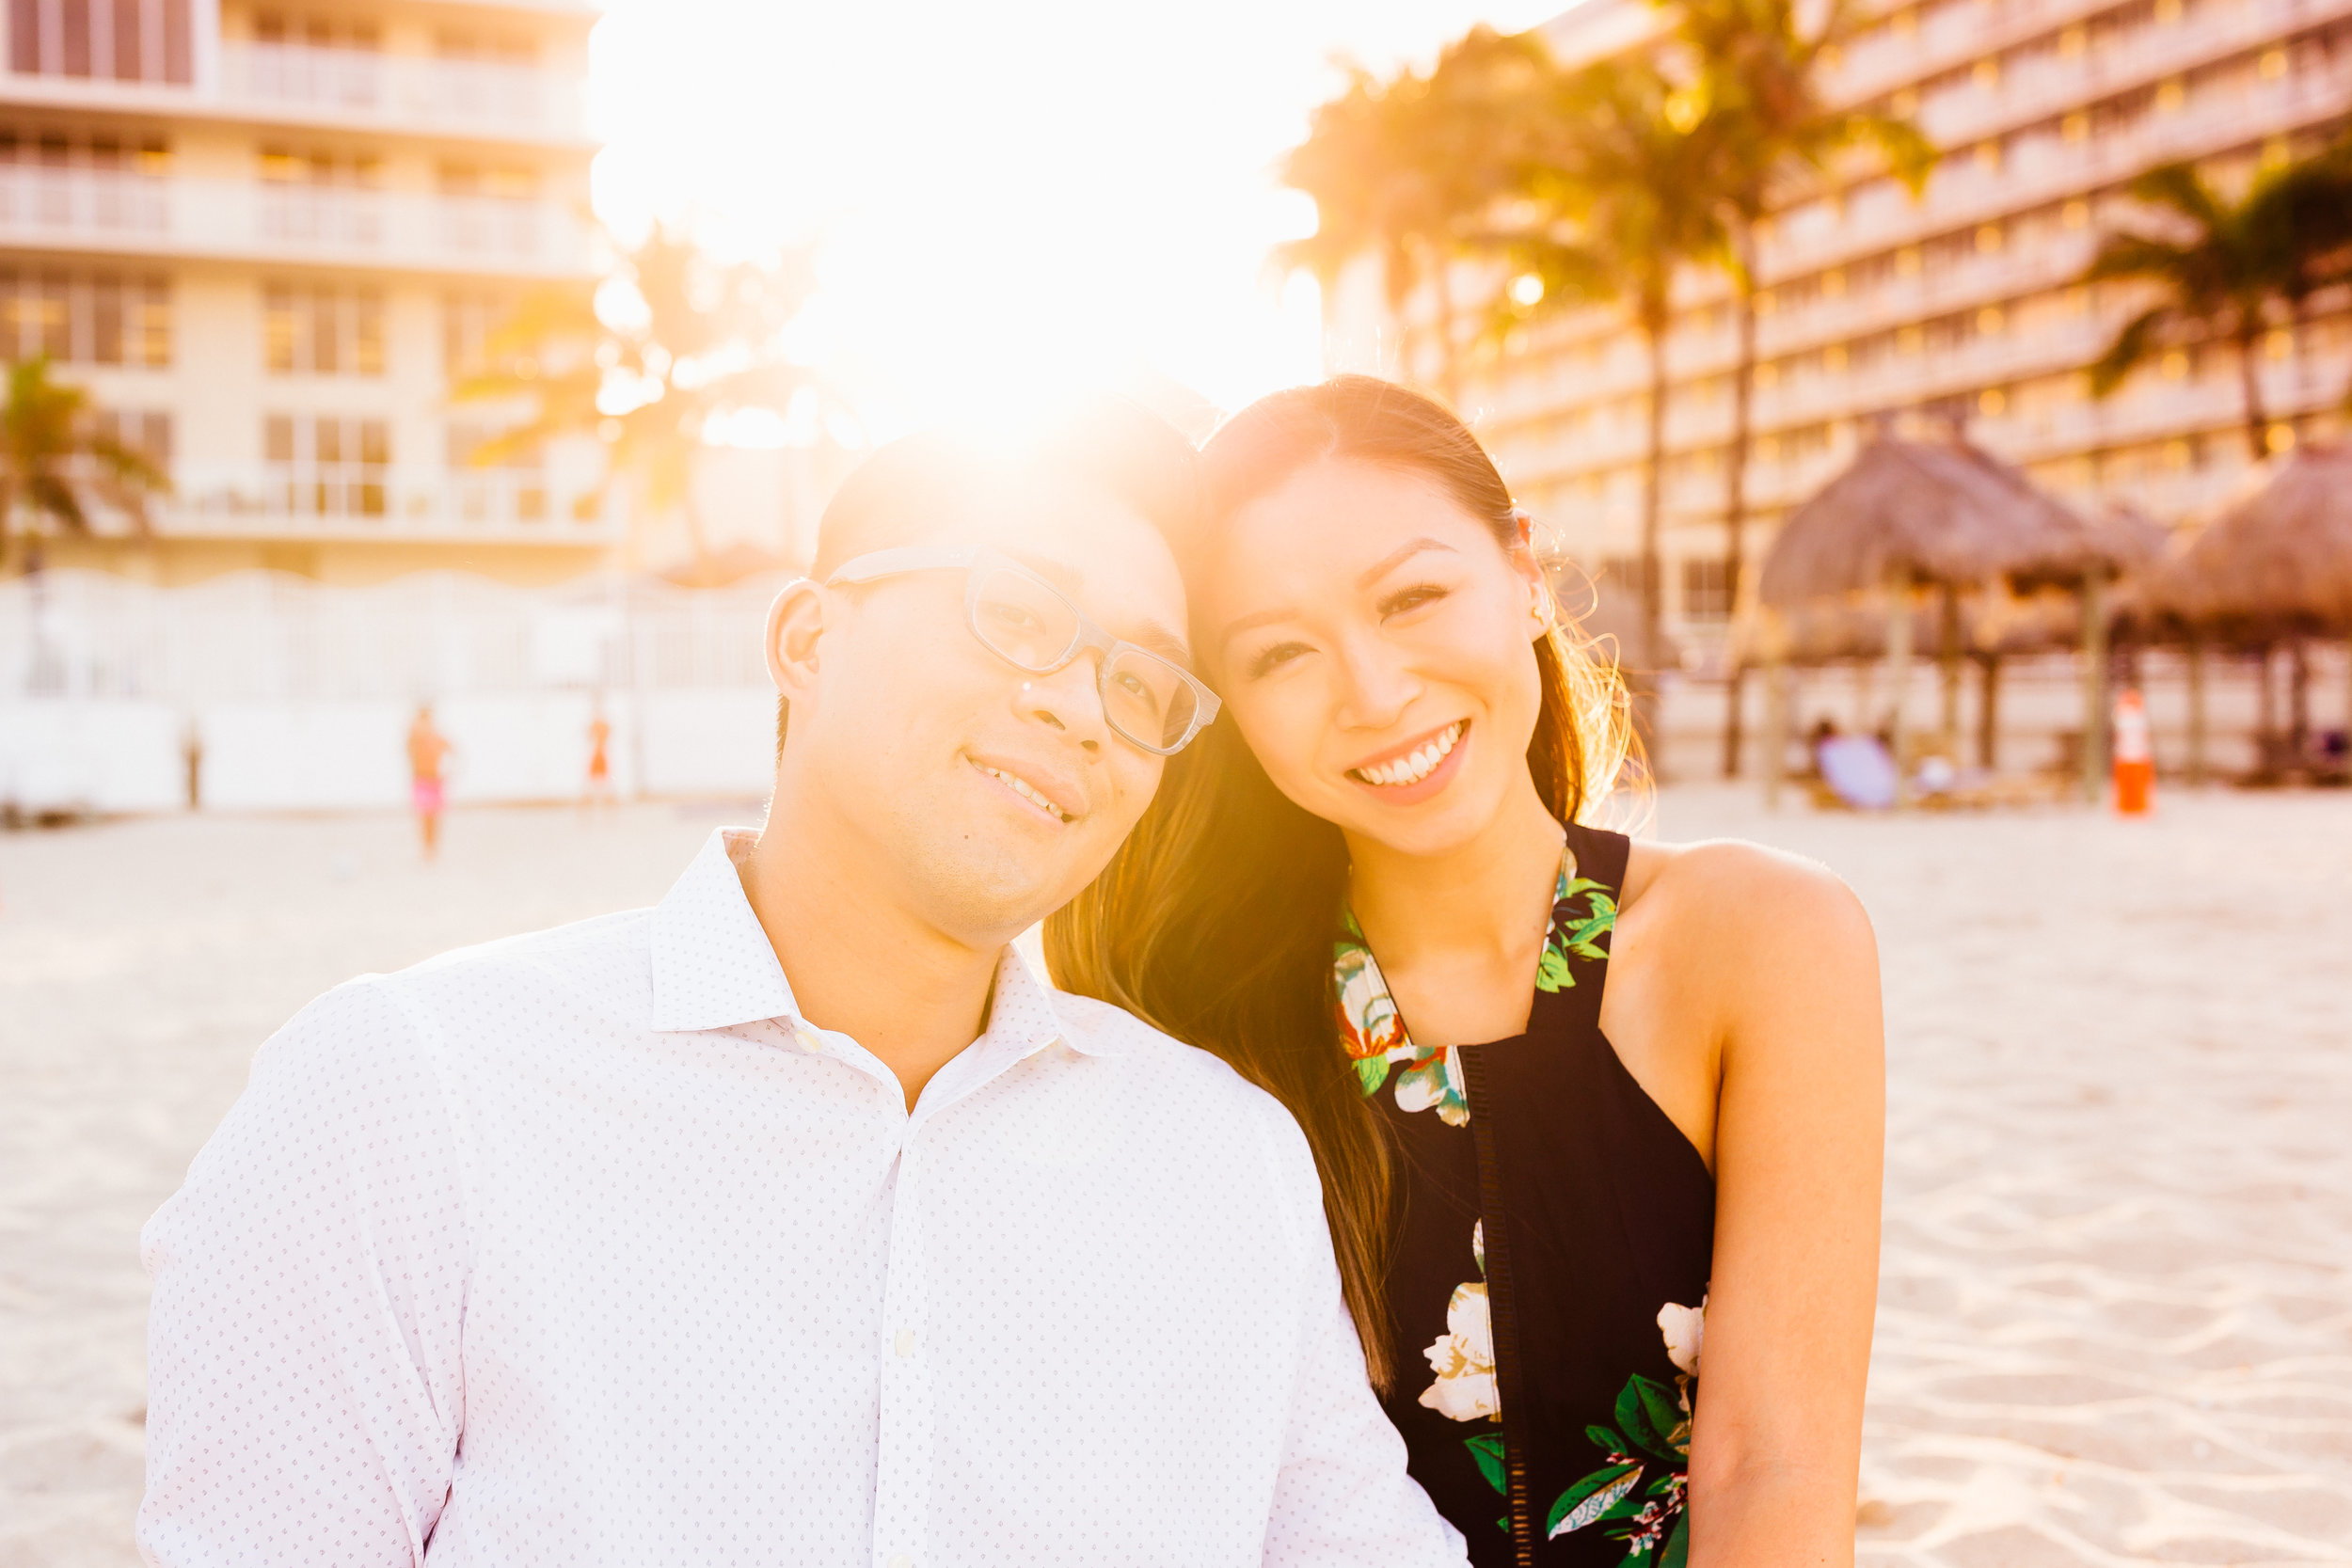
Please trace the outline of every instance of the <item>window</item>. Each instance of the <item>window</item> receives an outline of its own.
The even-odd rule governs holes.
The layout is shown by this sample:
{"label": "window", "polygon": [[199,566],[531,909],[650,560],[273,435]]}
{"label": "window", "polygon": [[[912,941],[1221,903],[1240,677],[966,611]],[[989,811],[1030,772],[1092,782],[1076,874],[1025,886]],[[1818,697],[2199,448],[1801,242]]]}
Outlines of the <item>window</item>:
{"label": "window", "polygon": [[504,295],[485,292],[452,292],[443,296],[443,373],[452,377],[484,367],[488,342],[508,313],[510,304]]}
{"label": "window", "polygon": [[140,453],[158,467],[168,470],[172,453],[172,421],[168,412],[119,410],[102,407],[95,416],[96,432],[103,438],[118,441]]}
{"label": "window", "polygon": [[57,362],[157,368],[169,364],[171,348],[168,285],[164,277],[113,273],[0,267],[0,360],[16,360],[44,355]]}
{"label": "window", "polygon": [[455,511],[467,522],[494,518],[526,522],[545,521],[549,514],[542,454],[536,445],[499,454],[493,463],[475,460],[486,443],[502,434],[501,425],[480,420],[455,420],[448,425],[446,457]]}
{"label": "window", "polygon": [[270,283],[263,290],[264,364],[271,372],[378,376],[384,373],[383,297],[378,290]]}
{"label": "window", "polygon": [[372,53],[380,47],[380,35],[375,22],[365,19],[345,21],[322,15],[295,17],[278,11],[259,11],[253,17],[253,40],[258,44],[276,47],[305,46],[313,49],[347,49]]}
{"label": "window", "polygon": [[1617,595],[1629,604],[1641,603],[1645,576],[1642,569],[1643,562],[1640,556],[1612,556],[1604,559],[1597,581],[1597,592],[1603,594]]}
{"label": "window", "polygon": [[298,515],[380,517],[388,514],[386,474],[389,464],[389,428],[382,419],[270,415],[264,419],[264,451],[272,500],[278,510]]}
{"label": "window", "polygon": [[1681,562],[1681,611],[1684,619],[1694,622],[1723,622],[1729,618],[1732,607],[1732,594],[1727,562],[1720,559],[1687,559]]}
{"label": "window", "polygon": [[10,68],[20,73],[185,85],[192,81],[190,0],[8,0],[8,48]]}

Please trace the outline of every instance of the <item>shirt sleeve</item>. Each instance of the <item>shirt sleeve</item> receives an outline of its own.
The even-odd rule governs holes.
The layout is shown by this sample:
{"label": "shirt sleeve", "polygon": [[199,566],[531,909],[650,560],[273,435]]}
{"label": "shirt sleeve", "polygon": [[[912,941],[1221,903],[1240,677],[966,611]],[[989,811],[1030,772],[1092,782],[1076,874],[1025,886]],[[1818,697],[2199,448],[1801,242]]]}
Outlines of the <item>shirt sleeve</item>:
{"label": "shirt sleeve", "polygon": [[287,1564],[420,1564],[449,1492],[464,1411],[459,1339],[468,1264],[465,1205],[450,1108],[411,1021],[382,979],[344,985],[308,1006],[262,1047],[245,1092],[142,1236],[142,1259],[151,1277],[147,1486],[135,1528],[143,1560],[168,1568]]}
{"label": "shirt sleeve", "polygon": [[1354,1322],[1345,1306],[1323,1206],[1321,1187],[1306,1140],[1286,1113],[1268,1134],[1279,1171],[1278,1187],[1295,1222],[1307,1271],[1297,1372],[1281,1466],[1276,1482],[1263,1558],[1269,1568],[1426,1568],[1466,1563],[1466,1542],[1407,1474],[1406,1447],[1371,1389]]}

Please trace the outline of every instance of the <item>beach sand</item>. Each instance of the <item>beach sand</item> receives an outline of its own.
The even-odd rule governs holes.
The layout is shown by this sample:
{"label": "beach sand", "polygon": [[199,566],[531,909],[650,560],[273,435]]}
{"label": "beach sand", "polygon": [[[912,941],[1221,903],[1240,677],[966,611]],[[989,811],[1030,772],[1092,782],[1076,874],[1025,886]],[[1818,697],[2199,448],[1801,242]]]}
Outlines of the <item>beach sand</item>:
{"label": "beach sand", "polygon": [[[1888,1217],[1857,1540],[1866,1564],[2352,1563],[2352,797],[2167,794],[2155,820],[2125,823],[2080,810],[1878,819],[1761,809],[1750,792],[1687,786],[1658,803],[1666,836],[1747,835],[1827,862],[1861,892],[1882,939],[1890,1033]],[[396,968],[450,947],[657,899],[716,821],[747,819],[750,809],[635,806],[592,819],[569,809],[455,812],[439,865],[418,865],[408,824],[398,816],[159,819],[0,836],[0,1568],[132,1563],[129,1522],[140,1487],[145,1290],[135,1236],[241,1087],[255,1046],[309,997],[354,973]]]}

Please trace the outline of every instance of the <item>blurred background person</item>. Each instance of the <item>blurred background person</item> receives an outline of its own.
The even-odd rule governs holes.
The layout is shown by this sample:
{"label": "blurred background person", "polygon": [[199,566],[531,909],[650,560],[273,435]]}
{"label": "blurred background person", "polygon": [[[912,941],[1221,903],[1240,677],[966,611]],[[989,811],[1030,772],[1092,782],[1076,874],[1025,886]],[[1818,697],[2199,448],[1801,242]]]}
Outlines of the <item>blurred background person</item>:
{"label": "blurred background person", "polygon": [[411,780],[411,805],[418,821],[423,856],[429,862],[437,857],[440,817],[445,804],[444,764],[454,748],[435,725],[430,704],[420,704],[407,734],[406,745]]}

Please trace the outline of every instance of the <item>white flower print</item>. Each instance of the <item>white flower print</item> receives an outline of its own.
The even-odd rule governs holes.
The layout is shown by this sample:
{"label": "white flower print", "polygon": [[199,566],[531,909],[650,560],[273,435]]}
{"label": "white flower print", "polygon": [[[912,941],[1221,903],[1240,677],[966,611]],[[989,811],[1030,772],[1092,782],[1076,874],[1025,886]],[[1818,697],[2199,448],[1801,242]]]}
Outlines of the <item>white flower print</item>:
{"label": "white flower print", "polygon": [[[1423,1352],[1438,1377],[1418,1402],[1455,1420],[1500,1419],[1487,1291],[1483,1281],[1467,1282],[1453,1291],[1448,1309],[1448,1331]],[[1482,1219],[1473,1223],[1472,1254],[1482,1275],[1486,1270]]]}
{"label": "white flower print", "polygon": [[1448,1307],[1448,1330],[1424,1352],[1437,1376],[1431,1386],[1420,1396],[1419,1403],[1460,1422],[1500,1416],[1486,1289],[1483,1282],[1468,1282],[1454,1289]]}
{"label": "white flower print", "polygon": [[1657,1320],[1670,1358],[1681,1373],[1693,1377],[1698,1376],[1704,1334],[1704,1316],[1708,1298],[1704,1297],[1700,1306],[1693,1307],[1669,1303],[1661,1307]]}

